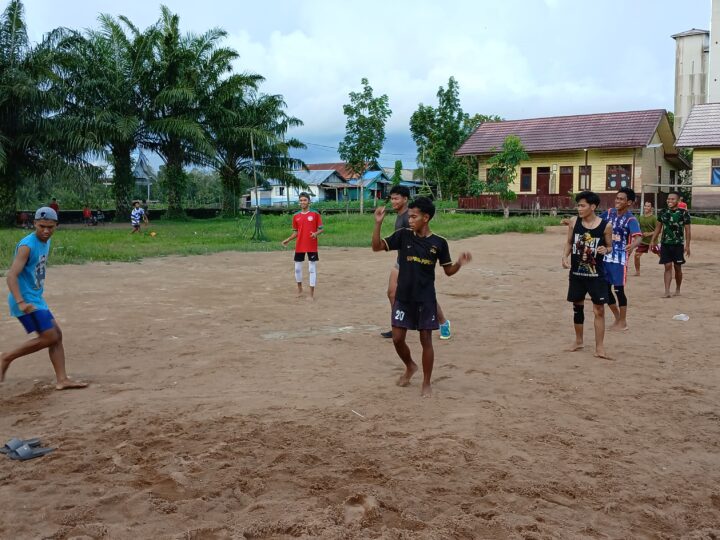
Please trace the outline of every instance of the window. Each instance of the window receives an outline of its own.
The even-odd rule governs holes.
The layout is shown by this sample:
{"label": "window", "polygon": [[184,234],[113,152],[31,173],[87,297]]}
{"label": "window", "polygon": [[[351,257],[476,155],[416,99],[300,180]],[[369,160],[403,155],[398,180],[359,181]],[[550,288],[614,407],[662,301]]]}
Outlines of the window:
{"label": "window", "polygon": [[676,183],[676,171],[674,170],[670,170],[669,173],[670,184],[673,185],[677,184]]}
{"label": "window", "polygon": [[592,166],[588,165],[579,167],[579,190],[582,191],[591,189],[591,172]]}
{"label": "window", "polygon": [[[662,184],[662,168],[663,167],[659,166],[657,168],[657,182],[658,184]],[[671,183],[672,185],[672,182]]]}
{"label": "window", "polygon": [[711,159],[711,185],[720,185],[720,159]]}
{"label": "window", "polygon": [[606,191],[616,191],[623,187],[631,187],[632,165],[607,165],[606,184]]}
{"label": "window", "polygon": [[520,192],[530,192],[532,188],[532,167],[521,167],[520,184]]}
{"label": "window", "polygon": [[281,186],[281,187],[278,188],[279,194],[279,196],[284,196],[284,190],[285,188]]}

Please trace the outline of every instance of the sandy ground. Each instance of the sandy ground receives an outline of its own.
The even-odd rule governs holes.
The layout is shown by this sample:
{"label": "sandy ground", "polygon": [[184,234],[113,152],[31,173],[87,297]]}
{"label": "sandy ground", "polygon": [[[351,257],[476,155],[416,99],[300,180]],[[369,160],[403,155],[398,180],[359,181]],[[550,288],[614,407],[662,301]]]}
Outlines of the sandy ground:
{"label": "sandy ground", "polygon": [[[384,292],[392,255],[355,249],[322,250],[317,302],[294,298],[291,253],[223,253],[209,256],[154,259],[138,264],[98,264],[50,268],[47,298],[64,329],[70,374],[93,381],[87,391],[53,391],[51,371],[45,352],[15,362],[0,390],[0,438],[40,436],[58,450],[43,458],[22,463],[0,458],[0,538],[221,539],[225,538],[420,539],[471,538],[718,538],[720,531],[720,381],[718,376],[720,228],[697,227],[683,297],[662,300],[662,270],[650,254],[643,257],[643,276],[629,278],[630,332],[609,335],[606,344],[615,361],[599,361],[590,348],[576,353],[562,352],[572,339],[571,310],[565,301],[567,273],[559,267],[563,227],[538,235],[484,236],[451,243],[451,251],[471,250],[476,260],[454,277],[438,276],[439,299],[452,321],[454,336],[450,342],[437,341],[433,399],[420,399],[418,378],[405,390],[393,385],[402,368],[390,342],[377,336],[390,320]],[[0,321],[0,346],[6,347],[23,339],[21,326],[5,314]],[[681,311],[691,317],[686,323],[670,320]],[[417,336],[411,335],[412,351],[419,352]]]}

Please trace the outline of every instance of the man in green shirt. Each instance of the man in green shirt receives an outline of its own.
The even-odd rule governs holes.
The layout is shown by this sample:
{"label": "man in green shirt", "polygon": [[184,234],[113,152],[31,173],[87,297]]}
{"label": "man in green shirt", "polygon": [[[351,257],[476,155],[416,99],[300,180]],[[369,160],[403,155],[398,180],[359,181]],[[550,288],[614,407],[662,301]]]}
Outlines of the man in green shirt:
{"label": "man in green shirt", "polygon": [[[645,201],[643,207],[643,214],[637,218],[640,225],[642,236],[641,244],[636,249],[634,258],[635,272],[636,277],[640,275],[640,258],[642,254],[650,251],[650,244],[657,224],[657,220],[653,210],[653,205],[651,201]],[[659,256],[660,252],[658,247],[654,246],[651,251]]]}
{"label": "man in green shirt", "polygon": [[661,250],[659,263],[664,265],[665,270],[664,275],[665,293],[663,298],[671,298],[670,290],[673,268],[675,272],[676,290],[674,296],[679,296],[683,277],[682,266],[685,262],[685,257],[690,257],[690,243],[691,239],[690,216],[687,210],[678,207],[680,196],[678,192],[672,190],[667,197],[667,209],[661,210],[658,214],[658,222],[651,241],[651,247],[657,245],[657,241],[661,234]]}

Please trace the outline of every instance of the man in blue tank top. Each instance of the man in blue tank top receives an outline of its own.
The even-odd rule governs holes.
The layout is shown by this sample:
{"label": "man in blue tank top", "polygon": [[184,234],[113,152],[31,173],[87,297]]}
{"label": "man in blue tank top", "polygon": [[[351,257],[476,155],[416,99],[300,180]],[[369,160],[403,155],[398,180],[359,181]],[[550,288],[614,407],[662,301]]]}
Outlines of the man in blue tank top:
{"label": "man in blue tank top", "polygon": [[37,210],[34,223],[35,231],[21,240],[16,247],[14,259],[7,275],[7,282],[10,292],[8,300],[11,315],[18,318],[28,334],[35,332],[39,335],[27,341],[16,349],[0,354],[0,382],[4,381],[5,375],[10,363],[19,358],[47,348],[56,376],[56,390],[87,387],[87,383],[70,380],[65,371],[65,357],[61,330],[43,297],[46,265],[50,247],[50,239],[56,229],[58,218],[56,211],[49,207],[43,207]]}
{"label": "man in blue tank top", "polygon": [[570,270],[567,300],[573,303],[574,317],[575,341],[569,351],[577,351],[584,347],[583,335],[584,325],[584,303],[586,295],[590,295],[593,304],[595,339],[595,357],[610,359],[604,348],[605,323],[604,318],[604,306],[608,301],[608,286],[605,279],[604,256],[612,250],[612,227],[610,223],[596,215],[595,211],[600,202],[598,195],[590,191],[583,191],[576,196],[578,216],[570,219],[562,260],[562,267]]}

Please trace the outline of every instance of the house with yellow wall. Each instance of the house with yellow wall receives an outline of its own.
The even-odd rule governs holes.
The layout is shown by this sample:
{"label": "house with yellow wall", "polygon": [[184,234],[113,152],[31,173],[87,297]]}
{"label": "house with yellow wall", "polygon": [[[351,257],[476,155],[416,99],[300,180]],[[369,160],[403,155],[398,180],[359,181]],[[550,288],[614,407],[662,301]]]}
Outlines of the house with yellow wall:
{"label": "house with yellow wall", "polygon": [[[478,180],[485,181],[487,177],[488,159],[500,149],[506,137],[512,135],[519,137],[530,159],[518,167],[516,181],[510,188],[519,196],[514,206],[520,208],[570,208],[575,205],[571,194],[586,190],[592,190],[600,195],[603,207],[612,206],[615,192],[622,187],[632,187],[638,195],[656,202],[658,192],[668,192],[679,180],[678,172],[690,167],[677,153],[674,136],[667,112],[661,109],[651,110],[553,117],[485,123],[479,126],[456,152],[456,156],[475,156],[478,160]],[[460,208],[486,207],[490,198],[462,198]]]}
{"label": "house with yellow wall", "polygon": [[694,106],[684,125],[675,145],[679,148],[693,148],[692,171],[692,209],[701,210],[720,210],[720,103],[710,103]]}

